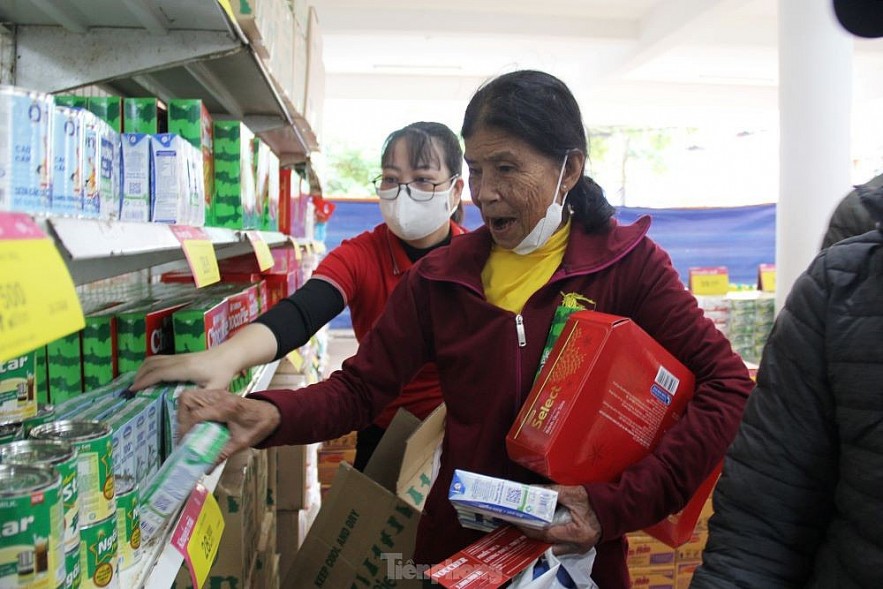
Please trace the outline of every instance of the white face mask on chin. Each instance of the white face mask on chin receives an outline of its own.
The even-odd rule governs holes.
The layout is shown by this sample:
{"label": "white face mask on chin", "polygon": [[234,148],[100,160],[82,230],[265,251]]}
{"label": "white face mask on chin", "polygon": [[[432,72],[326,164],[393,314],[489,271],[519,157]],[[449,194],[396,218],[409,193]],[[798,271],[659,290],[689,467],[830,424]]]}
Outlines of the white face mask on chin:
{"label": "white face mask on chin", "polygon": [[[404,240],[418,240],[428,236],[448,222],[450,217],[454,210],[450,203],[450,195],[453,188],[453,182],[451,187],[444,191],[436,191],[429,200],[421,202],[416,201],[408,195],[404,187],[394,200],[388,200],[380,199],[380,207],[383,218],[386,224],[395,235]],[[427,194],[412,188],[412,193]]]}
{"label": "white face mask on chin", "polygon": [[532,253],[547,243],[550,238],[555,232],[562,222],[564,206],[568,192],[562,198],[562,202],[558,204],[557,199],[558,192],[560,188],[567,161],[567,155],[566,155],[560,171],[558,181],[554,193],[552,202],[548,207],[544,217],[540,219],[528,235],[516,246],[512,250],[515,254],[524,255]]}

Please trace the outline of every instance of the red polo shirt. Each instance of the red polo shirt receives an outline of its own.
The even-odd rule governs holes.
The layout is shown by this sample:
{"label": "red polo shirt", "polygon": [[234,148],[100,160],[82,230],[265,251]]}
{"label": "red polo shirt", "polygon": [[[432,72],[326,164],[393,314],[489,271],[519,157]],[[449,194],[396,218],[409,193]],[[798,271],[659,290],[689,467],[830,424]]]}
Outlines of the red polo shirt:
{"label": "red polo shirt", "polygon": [[[327,254],[312,275],[315,279],[325,280],[337,289],[350,309],[353,328],[357,341],[361,341],[384,310],[389,296],[403,275],[412,265],[400,241],[383,223],[373,229],[346,240]],[[403,407],[422,420],[442,402],[437,370],[435,364],[426,364],[401,394],[373,422],[384,429],[388,426],[398,408]],[[466,232],[464,228],[451,221],[451,235],[456,236]]]}

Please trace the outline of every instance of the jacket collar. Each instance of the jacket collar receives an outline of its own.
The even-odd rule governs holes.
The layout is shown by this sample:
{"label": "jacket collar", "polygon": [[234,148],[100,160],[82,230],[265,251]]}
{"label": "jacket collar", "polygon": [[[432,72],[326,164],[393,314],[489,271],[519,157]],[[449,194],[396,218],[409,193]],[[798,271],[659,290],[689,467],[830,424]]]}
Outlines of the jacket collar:
{"label": "jacket collar", "polygon": [[[574,275],[595,273],[615,263],[635,248],[646,235],[651,224],[651,218],[646,214],[630,225],[621,225],[613,218],[606,230],[595,233],[587,233],[578,222],[571,226],[570,237],[561,266],[553,276],[552,281]],[[481,272],[490,254],[493,241],[489,231],[485,225],[459,238],[448,247],[433,252],[422,260],[418,270],[426,279],[461,283],[481,292]]]}
{"label": "jacket collar", "polygon": [[[407,254],[400,240],[389,228],[384,222],[377,226],[377,230],[380,234],[387,245],[388,261],[393,274],[397,276],[409,269],[413,264]],[[467,233],[467,230],[451,220],[450,225],[452,238]]]}

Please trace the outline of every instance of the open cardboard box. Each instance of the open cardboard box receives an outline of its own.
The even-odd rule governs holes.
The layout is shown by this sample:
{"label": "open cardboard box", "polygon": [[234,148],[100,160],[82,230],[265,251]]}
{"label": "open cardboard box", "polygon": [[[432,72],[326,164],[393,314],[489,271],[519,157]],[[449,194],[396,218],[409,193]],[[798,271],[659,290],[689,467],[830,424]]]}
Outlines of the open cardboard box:
{"label": "open cardboard box", "polygon": [[400,409],[387,430],[363,473],[346,463],[341,464],[316,518],[282,583],[285,588],[315,587],[386,586],[387,578],[394,578],[396,587],[422,587],[416,571],[408,562],[412,556],[421,507],[432,482],[438,447],[442,439],[445,411],[443,405],[422,422],[406,411]]}

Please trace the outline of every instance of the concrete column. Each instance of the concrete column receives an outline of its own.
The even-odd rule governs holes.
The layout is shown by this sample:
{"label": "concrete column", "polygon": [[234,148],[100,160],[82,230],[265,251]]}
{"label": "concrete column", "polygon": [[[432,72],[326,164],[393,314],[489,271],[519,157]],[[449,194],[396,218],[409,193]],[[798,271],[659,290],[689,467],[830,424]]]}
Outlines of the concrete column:
{"label": "concrete column", "polygon": [[850,135],[852,88],[852,37],[839,26],[834,15],[831,0],[778,0],[779,51],[780,173],[780,191],[777,210],[776,247],[777,283],[776,310],[781,309],[794,281],[807,267],[817,253],[831,213],[838,202],[850,189]]}

